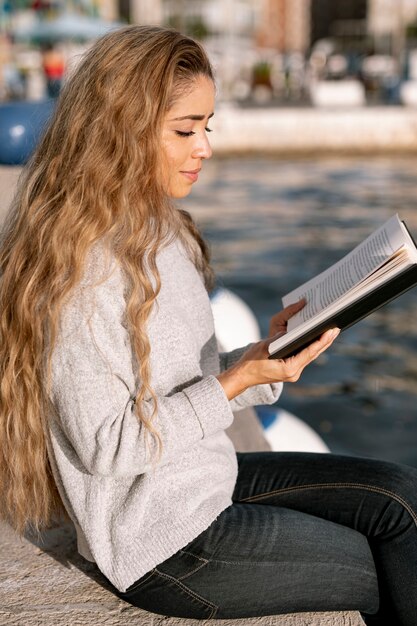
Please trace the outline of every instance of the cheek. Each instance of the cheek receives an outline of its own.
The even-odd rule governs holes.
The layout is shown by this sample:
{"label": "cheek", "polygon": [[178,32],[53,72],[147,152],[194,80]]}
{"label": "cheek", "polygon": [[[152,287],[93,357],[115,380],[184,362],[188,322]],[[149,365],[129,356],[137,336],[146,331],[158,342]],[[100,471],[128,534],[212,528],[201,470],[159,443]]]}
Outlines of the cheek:
{"label": "cheek", "polygon": [[180,198],[185,196],[188,192],[184,193],[184,181],[182,181],[179,172],[183,163],[182,150],[175,141],[164,141],[162,145],[161,163],[162,171],[161,173],[164,186],[165,186],[168,194],[173,198]]}
{"label": "cheek", "polygon": [[189,166],[190,160],[190,140],[188,139],[174,137],[174,138],[164,141],[164,151],[167,168],[170,171],[171,175],[174,175],[187,166]]}
{"label": "cheek", "polygon": [[165,141],[163,144],[163,149],[164,161],[168,170],[174,169],[180,161],[180,154],[181,150],[175,141]]}

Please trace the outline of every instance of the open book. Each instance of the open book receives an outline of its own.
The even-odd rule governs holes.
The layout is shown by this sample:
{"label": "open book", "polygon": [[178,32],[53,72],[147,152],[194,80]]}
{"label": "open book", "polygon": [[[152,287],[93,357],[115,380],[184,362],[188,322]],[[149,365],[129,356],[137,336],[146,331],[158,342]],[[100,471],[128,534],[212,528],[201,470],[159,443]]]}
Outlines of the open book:
{"label": "open book", "polygon": [[307,302],[304,308],[289,320],[287,326],[287,333],[274,341],[269,346],[270,358],[283,358],[293,355],[308,345],[329,328],[339,327],[342,331],[417,284],[417,248],[404,223],[395,215],[347,255],[328,269],[288,294],[282,300],[284,307],[305,297]]}

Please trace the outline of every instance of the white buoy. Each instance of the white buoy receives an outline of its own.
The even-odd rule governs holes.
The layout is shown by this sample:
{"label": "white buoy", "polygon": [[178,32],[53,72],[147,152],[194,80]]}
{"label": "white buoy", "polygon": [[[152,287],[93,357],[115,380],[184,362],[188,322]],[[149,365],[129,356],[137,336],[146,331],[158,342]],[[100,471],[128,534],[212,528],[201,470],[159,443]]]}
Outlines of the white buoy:
{"label": "white buoy", "polygon": [[318,434],[307,424],[299,418],[283,409],[276,407],[269,407],[275,410],[275,415],[272,420],[264,430],[264,436],[273,450],[280,451],[317,452],[330,452],[329,448]]}
{"label": "white buoy", "polygon": [[214,320],[215,331],[218,342],[223,351],[228,352],[252,342],[256,342],[261,339],[259,327],[257,320],[251,309],[239,296],[228,290],[223,288],[215,291],[211,299],[211,303]]}

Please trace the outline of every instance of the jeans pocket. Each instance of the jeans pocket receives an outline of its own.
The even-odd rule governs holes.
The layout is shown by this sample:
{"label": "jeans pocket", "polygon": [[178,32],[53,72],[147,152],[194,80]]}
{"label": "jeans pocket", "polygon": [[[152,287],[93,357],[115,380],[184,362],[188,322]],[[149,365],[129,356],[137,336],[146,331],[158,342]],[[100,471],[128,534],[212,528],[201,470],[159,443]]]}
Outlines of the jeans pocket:
{"label": "jeans pocket", "polygon": [[179,580],[184,580],[200,570],[208,564],[209,560],[193,552],[189,552],[186,548],[185,550],[180,550],[171,557],[159,565],[158,565],[157,569],[160,573],[169,575]]}

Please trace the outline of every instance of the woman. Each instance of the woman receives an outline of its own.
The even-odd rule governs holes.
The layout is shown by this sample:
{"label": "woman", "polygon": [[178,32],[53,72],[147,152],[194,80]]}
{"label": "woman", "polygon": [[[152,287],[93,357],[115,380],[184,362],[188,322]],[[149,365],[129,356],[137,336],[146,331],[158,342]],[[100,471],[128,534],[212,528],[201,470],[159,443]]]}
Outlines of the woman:
{"label": "woman", "polygon": [[[65,512],[76,525],[79,553],[97,564],[116,594],[135,605],[161,614],[200,618],[234,618],[313,610],[357,609],[376,618],[375,624],[414,624],[417,606],[416,470],[387,463],[329,455],[269,453],[236,454],[224,430],[231,424],[233,408],[277,401],[283,381],[296,381],[304,368],[332,343],[338,331],[329,331],[299,355],[283,361],[267,360],[269,339],[218,357],[207,290],[213,284],[207,249],[189,215],[175,208],[173,200],[187,196],[211,150],[206,133],[215,104],[212,69],[200,45],[174,31],[151,27],[127,27],[102,38],[87,55],[62,92],[53,121],[27,169],[3,235],[1,250],[1,325],[0,485],[3,516],[21,533],[29,523],[39,530]],[[288,319],[303,303],[276,314],[271,320],[271,338],[284,331]]]}

